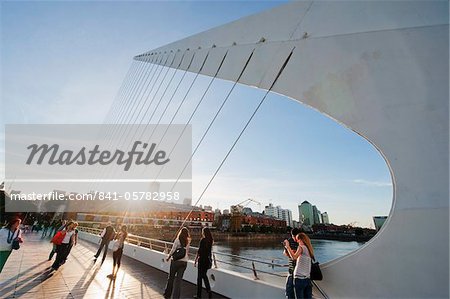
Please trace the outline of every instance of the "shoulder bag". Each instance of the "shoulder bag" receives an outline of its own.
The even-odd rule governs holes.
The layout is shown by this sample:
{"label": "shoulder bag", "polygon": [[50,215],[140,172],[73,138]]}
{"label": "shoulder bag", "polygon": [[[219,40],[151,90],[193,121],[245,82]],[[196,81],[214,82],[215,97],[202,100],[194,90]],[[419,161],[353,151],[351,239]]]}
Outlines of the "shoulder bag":
{"label": "shoulder bag", "polygon": [[323,279],[323,277],[319,264],[320,263],[314,260],[316,259],[312,258],[311,259],[311,265],[310,278],[311,280],[315,280],[319,281]]}
{"label": "shoulder bag", "polygon": [[185,257],[186,253],[186,249],[184,247],[180,247],[175,250],[175,251],[172,255],[173,260],[176,261],[181,259]]}

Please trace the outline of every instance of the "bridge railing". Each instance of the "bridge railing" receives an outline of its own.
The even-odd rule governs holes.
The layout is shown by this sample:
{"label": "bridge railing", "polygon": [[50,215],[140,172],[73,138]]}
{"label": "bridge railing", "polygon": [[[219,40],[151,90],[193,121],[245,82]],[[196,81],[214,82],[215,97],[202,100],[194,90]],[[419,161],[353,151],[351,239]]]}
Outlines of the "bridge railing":
{"label": "bridge railing", "polygon": [[[288,264],[281,264],[274,261],[263,261],[261,260],[213,251],[212,253],[213,259],[213,267],[219,268],[221,264],[226,264],[235,267],[248,270],[254,274],[254,278],[258,279],[258,274],[261,273],[282,277],[286,277],[286,273],[278,273],[274,271],[267,271],[260,268],[287,268]],[[156,239],[130,234],[129,233],[126,242],[132,244],[161,252],[169,253],[174,243]],[[84,232],[99,235],[102,231],[102,229],[81,226],[77,228]],[[189,250],[188,255],[194,260],[199,247],[189,246]],[[227,258],[239,261],[236,263],[230,262]]]}
{"label": "bridge railing", "polygon": [[[289,264],[282,264],[271,261],[264,261],[241,256],[214,251],[212,252],[213,260],[213,268],[220,268],[220,264],[224,264],[229,265],[238,269],[242,269],[249,270],[253,275],[254,279],[259,279],[259,274],[274,276],[281,278],[285,278],[287,275],[287,270],[281,273],[273,271],[267,271],[260,268],[272,268],[273,270],[276,268],[287,268]],[[174,244],[171,242],[131,234],[128,234],[126,242],[138,246],[161,252],[168,254]],[[327,298],[326,293],[313,281],[314,291],[313,298]],[[103,229],[78,226],[79,230],[90,234],[99,235]],[[190,246],[189,252],[188,253],[191,259],[195,259],[199,247]],[[235,263],[225,260],[227,257],[239,262]]]}

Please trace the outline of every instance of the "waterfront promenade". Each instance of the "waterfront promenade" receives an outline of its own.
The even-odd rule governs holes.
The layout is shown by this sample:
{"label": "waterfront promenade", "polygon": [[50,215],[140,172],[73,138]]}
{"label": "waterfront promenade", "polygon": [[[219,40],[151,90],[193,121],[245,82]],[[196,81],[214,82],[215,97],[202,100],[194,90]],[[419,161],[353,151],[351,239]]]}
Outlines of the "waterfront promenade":
{"label": "waterfront promenade", "polygon": [[[96,245],[80,239],[78,245],[73,248],[66,263],[56,271],[51,271],[50,267],[53,261],[48,261],[48,255],[52,247],[49,238],[42,239],[40,233],[29,233],[24,235],[25,242],[21,246],[20,250],[13,251],[0,276],[0,298],[31,298],[35,299],[44,298],[133,298],[163,298],[163,293],[167,277],[166,273],[126,256],[122,257],[122,264],[115,280],[111,280],[107,276],[112,271],[112,254],[111,251],[102,266],[99,261],[93,263],[93,256],[96,251]],[[183,280],[182,287],[183,298],[192,298],[196,291],[196,286]],[[214,298],[225,298],[217,294],[214,294]]]}

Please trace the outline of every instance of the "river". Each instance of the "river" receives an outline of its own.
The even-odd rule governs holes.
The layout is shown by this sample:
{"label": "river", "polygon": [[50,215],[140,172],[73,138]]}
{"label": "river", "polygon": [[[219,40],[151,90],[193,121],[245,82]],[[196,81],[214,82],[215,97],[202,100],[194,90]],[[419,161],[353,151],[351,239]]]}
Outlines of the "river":
{"label": "river", "polygon": [[[283,248],[281,243],[270,241],[238,240],[240,241],[216,242],[213,249],[215,252],[232,255],[236,255],[247,258],[254,259],[276,264],[287,264],[287,259],[283,254]],[[321,240],[313,239],[312,242],[315,252],[316,258],[321,264],[345,255],[361,247],[365,243],[353,242],[347,242],[328,240]],[[252,268],[252,262],[232,257],[217,254],[216,257],[218,267],[241,272],[250,272],[251,270],[242,267]],[[287,272],[287,267],[279,267],[255,263],[256,269],[271,272]]]}

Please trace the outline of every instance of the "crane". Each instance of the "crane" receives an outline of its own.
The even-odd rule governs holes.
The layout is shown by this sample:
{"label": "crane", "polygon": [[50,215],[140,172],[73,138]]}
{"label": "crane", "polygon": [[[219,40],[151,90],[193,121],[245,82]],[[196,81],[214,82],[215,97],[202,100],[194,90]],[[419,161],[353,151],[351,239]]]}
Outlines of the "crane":
{"label": "crane", "polygon": [[261,209],[261,203],[253,199],[249,198],[235,205],[231,206],[232,213],[235,214],[241,214],[244,207],[251,202],[258,204],[259,208],[260,211]]}
{"label": "crane", "polygon": [[230,222],[231,231],[237,232],[241,230],[242,224],[242,218],[244,205],[245,205],[251,202],[255,203],[261,206],[261,203],[257,201],[250,198],[247,199],[241,202],[236,205],[232,205],[231,208],[231,224]]}

